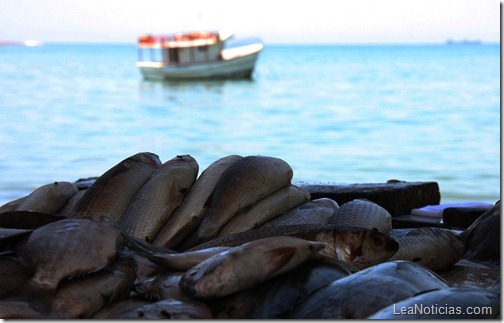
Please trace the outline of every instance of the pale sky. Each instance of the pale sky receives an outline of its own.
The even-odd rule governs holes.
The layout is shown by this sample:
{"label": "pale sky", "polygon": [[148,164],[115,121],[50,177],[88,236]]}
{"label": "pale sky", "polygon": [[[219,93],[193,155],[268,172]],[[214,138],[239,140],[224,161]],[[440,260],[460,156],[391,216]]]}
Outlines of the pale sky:
{"label": "pale sky", "polygon": [[235,34],[237,38],[257,37],[268,43],[436,43],[451,39],[479,39],[485,42],[500,42],[500,1],[496,0],[344,0],[290,0],[255,0],[251,1],[229,0],[143,0],[139,1],[117,0],[0,0],[0,40],[35,40],[56,42],[136,42],[138,35],[145,33],[170,33],[200,29],[225,30]]}

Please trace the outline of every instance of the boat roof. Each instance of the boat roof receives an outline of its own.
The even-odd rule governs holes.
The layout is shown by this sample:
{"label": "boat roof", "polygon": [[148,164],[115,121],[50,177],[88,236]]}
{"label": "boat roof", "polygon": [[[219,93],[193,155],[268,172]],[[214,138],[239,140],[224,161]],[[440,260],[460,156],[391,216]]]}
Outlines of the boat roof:
{"label": "boat roof", "polygon": [[138,40],[138,46],[144,48],[177,48],[201,46],[208,46],[216,44],[218,42],[222,42],[230,38],[233,34],[225,32],[205,31],[196,31],[194,32],[190,32],[170,34],[158,35],[145,34],[140,36]]}

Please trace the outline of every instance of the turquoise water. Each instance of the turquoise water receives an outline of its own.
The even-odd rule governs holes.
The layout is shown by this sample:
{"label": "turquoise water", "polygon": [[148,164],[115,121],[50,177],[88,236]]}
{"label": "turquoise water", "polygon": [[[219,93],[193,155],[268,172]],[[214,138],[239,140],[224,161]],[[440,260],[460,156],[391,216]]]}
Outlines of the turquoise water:
{"label": "turquoise water", "polygon": [[0,204],[27,194],[36,187],[55,181],[74,181],[79,178],[100,175],[123,159],[140,151],[155,152],[164,162],[178,154],[190,154],[198,161],[201,171],[213,161],[230,154],[275,156],[285,160],[294,168],[294,182],[341,183],[380,183],[392,179],[411,181],[438,181],[443,202],[475,200],[494,203],[500,196],[500,66],[499,45],[412,45],[366,46],[266,45],[259,58],[253,80],[170,83],[144,81],[135,66],[137,52],[134,45],[100,45],[46,44],[36,48],[0,46]]}

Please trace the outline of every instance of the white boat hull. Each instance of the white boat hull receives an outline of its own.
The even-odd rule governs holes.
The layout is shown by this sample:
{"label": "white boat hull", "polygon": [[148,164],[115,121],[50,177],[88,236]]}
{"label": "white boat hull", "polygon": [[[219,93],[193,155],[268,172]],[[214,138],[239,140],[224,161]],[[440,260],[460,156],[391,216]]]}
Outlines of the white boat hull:
{"label": "white boat hull", "polygon": [[250,78],[254,69],[255,64],[258,58],[259,53],[262,49],[262,45],[257,44],[237,48],[227,49],[222,51],[222,60],[206,62],[194,64],[166,64],[162,62],[138,62],[137,65],[145,79],[160,80],[174,80],[197,79],[215,79],[238,78]]}

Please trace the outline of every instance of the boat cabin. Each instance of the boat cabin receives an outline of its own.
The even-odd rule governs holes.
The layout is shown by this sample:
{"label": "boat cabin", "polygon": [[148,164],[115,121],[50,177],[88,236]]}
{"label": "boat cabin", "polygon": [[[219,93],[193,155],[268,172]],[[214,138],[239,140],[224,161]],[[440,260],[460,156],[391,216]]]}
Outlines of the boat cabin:
{"label": "boat cabin", "polygon": [[221,53],[224,47],[224,42],[232,36],[230,34],[219,32],[199,32],[179,33],[171,35],[151,35],[149,34],[140,36],[138,40],[138,53],[139,61],[144,62],[162,63],[164,65],[179,65],[203,63],[214,61],[222,60]]}

